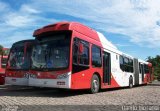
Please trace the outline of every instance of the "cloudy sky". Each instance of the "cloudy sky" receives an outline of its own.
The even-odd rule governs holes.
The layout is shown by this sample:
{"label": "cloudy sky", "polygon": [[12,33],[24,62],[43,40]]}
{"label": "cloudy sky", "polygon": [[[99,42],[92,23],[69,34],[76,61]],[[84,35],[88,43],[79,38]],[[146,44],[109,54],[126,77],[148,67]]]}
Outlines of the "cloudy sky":
{"label": "cloudy sky", "polygon": [[82,23],[98,31],[103,33],[107,39],[117,46],[119,50],[120,50],[131,55],[145,60],[149,56],[153,56],[160,54],[160,0],[0,0],[0,44],[6,47],[11,47],[12,43],[13,43],[19,40],[29,39],[33,39],[32,34],[34,30],[43,26],[46,25],[61,21],[77,21]]}

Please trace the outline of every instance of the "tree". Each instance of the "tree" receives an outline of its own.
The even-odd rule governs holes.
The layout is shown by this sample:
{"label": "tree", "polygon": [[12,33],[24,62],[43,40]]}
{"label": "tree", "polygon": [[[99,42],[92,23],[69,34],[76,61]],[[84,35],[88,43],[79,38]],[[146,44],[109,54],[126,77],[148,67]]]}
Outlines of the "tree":
{"label": "tree", "polygon": [[3,47],[4,46],[0,45],[0,55],[2,55],[3,51]]}
{"label": "tree", "polygon": [[156,57],[150,57],[152,56],[147,57],[147,62],[148,62],[152,63],[154,70],[154,74],[155,78],[160,77],[160,55],[156,55]]}

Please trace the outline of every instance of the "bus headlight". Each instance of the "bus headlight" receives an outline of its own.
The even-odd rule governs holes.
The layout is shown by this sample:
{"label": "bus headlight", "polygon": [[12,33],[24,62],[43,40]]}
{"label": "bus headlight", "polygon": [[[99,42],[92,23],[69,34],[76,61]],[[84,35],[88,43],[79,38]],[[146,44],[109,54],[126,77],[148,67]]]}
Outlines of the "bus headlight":
{"label": "bus headlight", "polygon": [[68,77],[68,73],[64,73],[66,74],[61,74],[57,76],[57,79],[63,79]]}

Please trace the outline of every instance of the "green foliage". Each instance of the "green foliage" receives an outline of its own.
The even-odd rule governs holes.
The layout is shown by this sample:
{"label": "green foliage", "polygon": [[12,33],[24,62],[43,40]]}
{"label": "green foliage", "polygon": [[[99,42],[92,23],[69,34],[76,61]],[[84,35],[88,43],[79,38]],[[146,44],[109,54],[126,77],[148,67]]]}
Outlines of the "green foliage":
{"label": "green foliage", "polygon": [[149,56],[147,59],[147,63],[148,62],[152,63],[154,70],[154,76],[157,77],[155,78],[160,77],[160,55],[155,56],[157,57],[153,57]]}
{"label": "green foliage", "polygon": [[2,55],[3,51],[3,47],[4,46],[0,45],[0,55]]}

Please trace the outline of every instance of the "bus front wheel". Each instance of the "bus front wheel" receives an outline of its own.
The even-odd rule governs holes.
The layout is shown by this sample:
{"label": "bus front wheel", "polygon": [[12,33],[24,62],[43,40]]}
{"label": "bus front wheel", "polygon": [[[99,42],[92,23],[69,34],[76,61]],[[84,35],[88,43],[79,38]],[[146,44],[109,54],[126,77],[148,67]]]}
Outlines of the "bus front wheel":
{"label": "bus front wheel", "polygon": [[91,84],[91,89],[90,90],[92,94],[99,92],[100,86],[100,81],[98,76],[94,74],[92,77]]}

